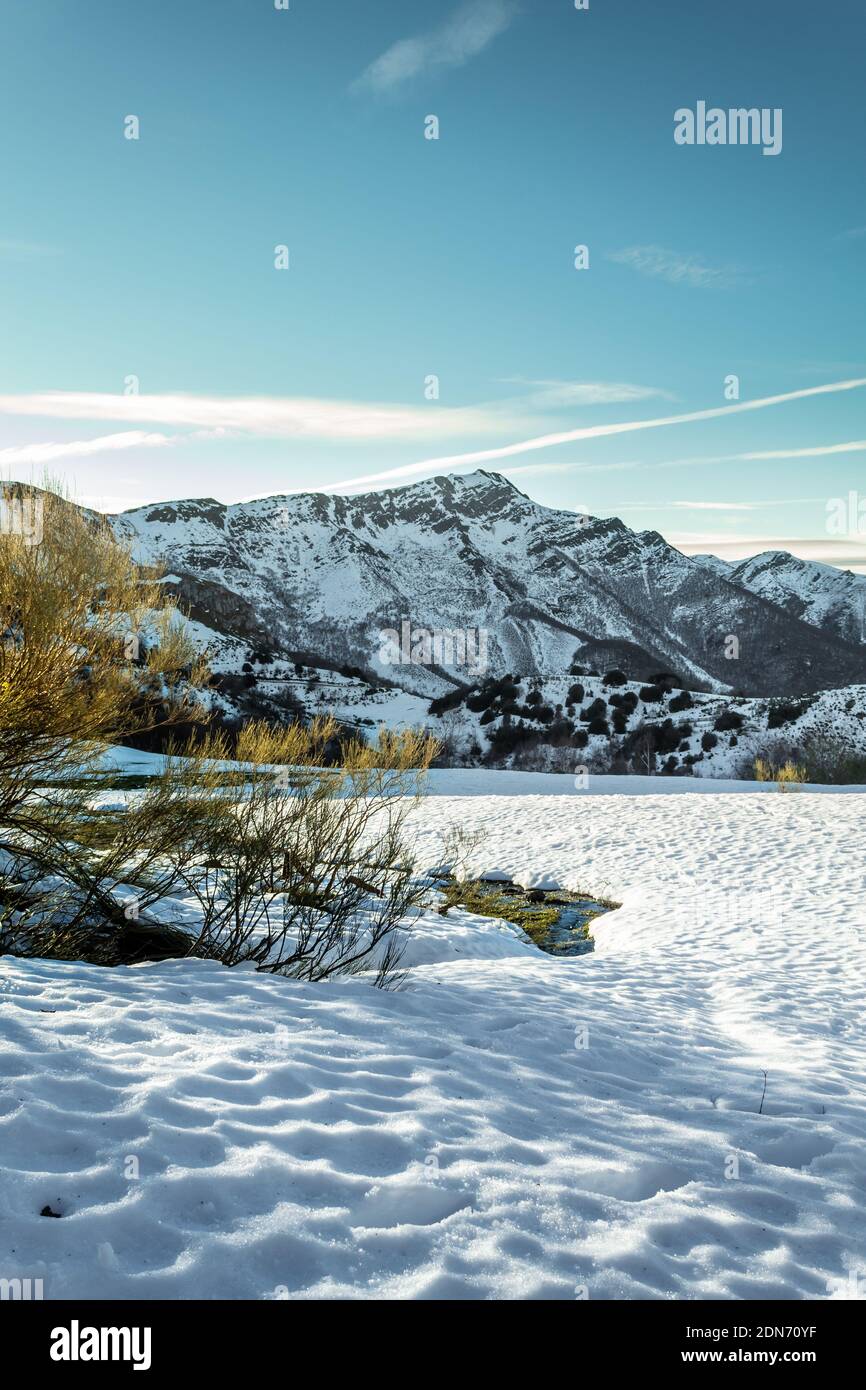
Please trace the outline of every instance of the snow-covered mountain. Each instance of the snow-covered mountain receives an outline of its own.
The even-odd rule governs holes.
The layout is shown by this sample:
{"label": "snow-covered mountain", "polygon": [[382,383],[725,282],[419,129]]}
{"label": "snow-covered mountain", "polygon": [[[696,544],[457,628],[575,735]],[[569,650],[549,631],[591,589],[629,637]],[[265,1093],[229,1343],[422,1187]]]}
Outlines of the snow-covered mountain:
{"label": "snow-covered mountain", "polygon": [[824,564],[800,559],[784,551],[768,551],[730,566],[730,580],[785,609],[791,614],[851,642],[866,643],[866,576]]}
{"label": "snow-covered mountain", "polygon": [[315,667],[353,667],[427,699],[478,678],[478,672],[447,658],[393,665],[394,651],[381,634],[408,630],[484,632],[486,675],[516,674],[541,679],[567,674],[573,661],[604,671],[614,665],[638,681],[666,669],[685,687],[762,696],[797,694],[866,680],[866,652],[860,627],[821,629],[825,611],[816,597],[799,611],[782,566],[772,587],[751,573],[747,580],[679,552],[655,532],[635,533],[618,520],[588,518],[538,505],[499,475],[478,471],[467,475],[436,477],[407,487],[350,497],[312,493],[270,497],[229,506],[207,498],[137,508],[112,518],[117,534],[131,541],[141,559],[163,559],[177,591],[194,619],[235,652],[245,646]]}

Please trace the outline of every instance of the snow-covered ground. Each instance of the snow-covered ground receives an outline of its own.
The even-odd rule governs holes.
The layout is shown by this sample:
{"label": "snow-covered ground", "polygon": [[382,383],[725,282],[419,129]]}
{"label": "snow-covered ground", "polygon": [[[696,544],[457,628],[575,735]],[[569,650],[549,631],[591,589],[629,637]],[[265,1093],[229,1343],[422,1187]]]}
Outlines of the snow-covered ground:
{"label": "snow-covered ground", "polygon": [[595,923],[596,953],[563,961],[541,954],[506,925],[460,913],[429,913],[417,924],[405,989],[384,994],[360,980],[311,986],[192,960],[121,969],[0,959],[0,1278],[43,1278],[45,1298],[535,1298],[822,1299],[866,1296],[866,1043],[863,1033],[866,829],[865,789],[820,795],[689,779],[592,778],[589,796],[566,777],[464,771],[437,773],[414,823],[421,863],[441,861],[441,831],[452,823],[486,831],[476,866],[610,894],[624,905]]}

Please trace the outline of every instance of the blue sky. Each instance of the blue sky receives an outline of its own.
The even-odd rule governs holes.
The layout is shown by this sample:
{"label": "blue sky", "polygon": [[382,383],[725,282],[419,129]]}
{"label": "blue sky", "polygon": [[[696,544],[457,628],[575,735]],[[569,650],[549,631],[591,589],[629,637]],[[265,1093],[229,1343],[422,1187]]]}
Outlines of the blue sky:
{"label": "blue sky", "polygon": [[[581,12],[568,0],[365,0],[292,0],[286,12],[269,0],[46,0],[3,9],[3,79],[0,85],[0,469],[6,477],[62,476],[80,499],[112,509],[184,495],[230,500],[276,491],[381,487],[478,465],[503,472],[537,500],[657,529],[681,546],[738,557],[773,545],[866,571],[866,532],[827,533],[827,501],[866,493],[866,388],[799,395],[810,388],[865,379],[864,288],[866,281],[866,110],[861,93],[866,11],[860,0],[734,0],[722,7],[682,0],[594,0]],[[759,145],[676,145],[673,112],[703,100],[708,106],[782,109],[782,151],[767,157]],[[593,434],[497,457],[517,442],[593,429]],[[598,428],[694,414],[705,418],[615,433]],[[703,413],[782,396],[793,399],[723,414]],[[589,247],[589,268],[574,269],[575,245]],[[123,138],[127,116],[139,117],[139,140]],[[278,245],[289,247],[289,270],[274,268]],[[439,140],[423,138],[429,115],[439,118]],[[739,377],[739,401],[724,397],[728,376]],[[426,399],[425,381],[437,376],[439,399]]]}

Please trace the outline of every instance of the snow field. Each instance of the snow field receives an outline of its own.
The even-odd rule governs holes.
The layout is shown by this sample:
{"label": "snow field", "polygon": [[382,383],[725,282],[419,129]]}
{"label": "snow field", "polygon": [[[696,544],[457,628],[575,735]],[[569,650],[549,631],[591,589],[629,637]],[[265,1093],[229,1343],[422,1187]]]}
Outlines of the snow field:
{"label": "snow field", "polygon": [[190,960],[115,970],[42,961],[0,960],[0,1277],[44,1278],[46,1298],[291,1298],[822,1299],[866,1294],[866,1048],[862,1027],[866,917],[863,877],[866,795],[760,792],[746,785],[616,778],[617,792],[576,793],[569,778],[464,771],[438,774],[412,823],[422,865],[442,862],[442,829],[455,822],[487,832],[477,865],[611,895],[623,906],[595,923],[596,954],[560,962],[529,947],[508,925],[458,912],[424,914],[412,937],[406,988],[385,994],[358,980],[311,986]]}

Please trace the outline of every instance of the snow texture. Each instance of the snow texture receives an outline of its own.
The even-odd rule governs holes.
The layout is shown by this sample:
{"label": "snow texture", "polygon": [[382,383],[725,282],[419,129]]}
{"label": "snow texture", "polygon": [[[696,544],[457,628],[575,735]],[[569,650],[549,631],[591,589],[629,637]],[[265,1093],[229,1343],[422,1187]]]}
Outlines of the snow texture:
{"label": "snow texture", "polygon": [[866,1292],[866,1047],[862,1025],[864,979],[864,791],[788,794],[738,783],[628,778],[592,779],[592,791],[575,791],[569,777],[468,771],[433,774],[432,792],[413,821],[421,866],[441,864],[443,829],[455,823],[487,833],[478,858],[521,881],[610,894],[623,905],[595,922],[596,953],[567,961],[543,955],[508,925],[457,911],[424,914],[412,938],[406,987],[378,992],[362,979],[316,986],[190,960],[118,969],[38,961],[0,959],[0,1278],[43,1278],[45,1298],[805,1299],[863,1297]]}

